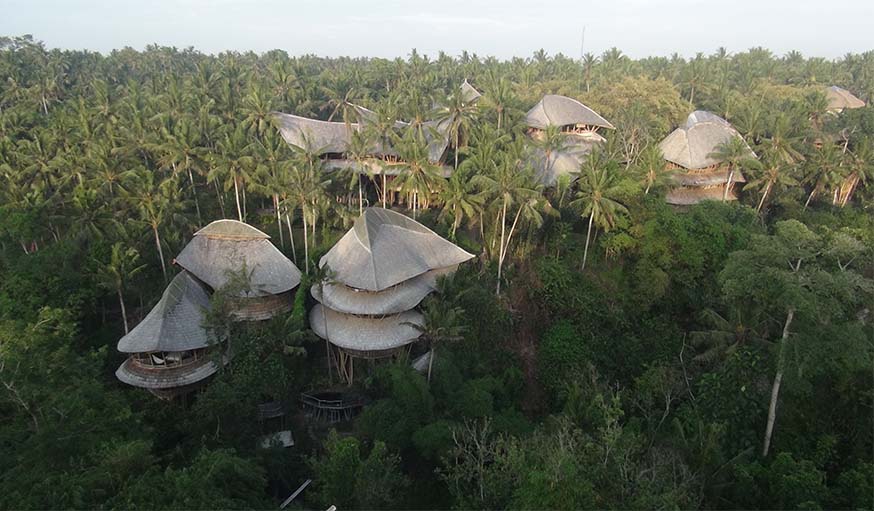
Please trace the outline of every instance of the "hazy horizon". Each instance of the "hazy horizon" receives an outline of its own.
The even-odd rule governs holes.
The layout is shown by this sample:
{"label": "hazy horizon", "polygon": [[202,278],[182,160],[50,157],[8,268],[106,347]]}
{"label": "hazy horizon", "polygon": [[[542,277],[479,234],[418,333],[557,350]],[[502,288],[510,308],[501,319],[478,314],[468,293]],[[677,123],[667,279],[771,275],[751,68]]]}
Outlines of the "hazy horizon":
{"label": "hazy horizon", "polygon": [[867,24],[874,18],[874,3],[857,0],[842,3],[840,13],[820,2],[781,0],[766,2],[741,0],[724,9],[716,9],[704,2],[692,0],[624,0],[613,3],[545,1],[537,6],[516,0],[476,2],[445,1],[440,5],[394,0],[368,6],[351,0],[282,2],[278,0],[158,0],[151,2],[59,1],[3,0],[0,35],[15,36],[30,34],[50,47],[93,50],[105,53],[128,46],[140,50],[150,44],[183,48],[191,47],[208,54],[227,50],[263,52],[279,48],[293,55],[310,54],[333,56],[403,58],[413,49],[433,57],[441,50],[456,56],[463,51],[500,58],[527,57],[541,48],[551,55],[562,53],[573,58],[579,57],[582,31],[585,26],[585,51],[597,54],[615,46],[631,57],[708,54],[723,46],[732,54],[760,46],[780,55],[796,49],[808,57],[839,58],[847,53],[860,53],[874,49]]}

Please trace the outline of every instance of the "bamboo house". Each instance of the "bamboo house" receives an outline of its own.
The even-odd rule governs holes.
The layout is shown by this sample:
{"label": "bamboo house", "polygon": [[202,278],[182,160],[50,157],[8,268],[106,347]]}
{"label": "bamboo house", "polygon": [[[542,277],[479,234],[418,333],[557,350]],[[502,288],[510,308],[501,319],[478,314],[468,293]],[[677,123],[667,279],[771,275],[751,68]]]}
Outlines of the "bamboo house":
{"label": "bamboo house", "polygon": [[[745,183],[746,179],[739,169],[732,170],[713,157],[713,153],[723,144],[735,137],[741,138],[739,134],[727,121],[712,113],[704,111],[696,111],[689,115],[684,125],[678,128],[666,137],[659,145],[665,160],[667,170],[673,171],[672,180],[675,186],[666,194],[666,200],[669,204],[680,206],[696,204],[704,200],[737,200],[735,189],[737,183]],[[756,156],[747,146],[751,158]]]}
{"label": "bamboo house", "polygon": [[439,276],[454,272],[457,266],[473,256],[414,220],[390,210],[378,208],[367,208],[354,225],[320,261],[319,265],[329,273],[324,281],[313,286],[310,293],[319,302],[310,312],[310,325],[314,332],[329,343],[329,358],[334,361],[342,378],[351,384],[354,376],[354,359],[379,359],[393,356],[407,348],[420,337],[423,318],[416,308],[422,300],[436,288],[436,280]]}
{"label": "bamboo house", "polygon": [[247,280],[236,293],[232,315],[236,320],[264,320],[291,310],[293,303],[292,290],[300,284],[301,276],[300,270],[271,243],[270,236],[243,222],[225,219],[212,222],[196,233],[193,238],[177,257],[174,262],[206,284],[214,291],[223,288],[237,272],[245,271]]}
{"label": "bamboo house", "polygon": [[828,112],[839,113],[846,109],[854,109],[866,106],[865,102],[855,96],[847,90],[837,86],[829,86],[825,92],[828,103]]}
{"label": "bamboo house", "polygon": [[146,389],[161,398],[168,399],[191,391],[218,370],[217,360],[227,360],[220,343],[212,343],[207,330],[203,325],[204,317],[210,306],[208,289],[184,269],[169,284],[159,301],[143,320],[118,342],[118,350],[129,355],[116,372],[117,379],[127,384]]}
{"label": "bamboo house", "polygon": [[547,127],[558,126],[565,137],[565,147],[548,155],[543,149],[537,148],[532,152],[531,161],[537,172],[538,181],[547,186],[554,186],[561,175],[571,175],[579,170],[583,157],[605,141],[601,131],[607,129],[615,129],[613,125],[592,109],[575,99],[558,95],[545,95],[526,115],[527,134],[535,141],[543,141]]}

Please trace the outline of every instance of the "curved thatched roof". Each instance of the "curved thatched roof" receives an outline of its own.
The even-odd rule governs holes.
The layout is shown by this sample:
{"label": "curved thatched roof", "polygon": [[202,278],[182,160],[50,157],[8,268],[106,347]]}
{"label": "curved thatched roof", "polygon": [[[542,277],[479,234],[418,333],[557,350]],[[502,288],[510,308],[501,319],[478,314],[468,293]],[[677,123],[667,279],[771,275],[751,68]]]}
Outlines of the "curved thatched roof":
{"label": "curved thatched roof", "polygon": [[553,152],[547,160],[545,152],[539,148],[531,148],[529,154],[529,161],[534,168],[537,181],[547,187],[554,186],[562,175],[570,175],[572,179],[576,179],[583,159],[597,146],[605,139],[598,137],[589,139],[576,138],[574,144],[562,151]]}
{"label": "curved thatched roof", "polygon": [[863,108],[867,104],[847,90],[837,86],[831,86],[826,89],[826,96],[828,103],[828,110],[835,111],[839,111],[845,109]]}
{"label": "curved thatched roof", "polygon": [[368,208],[356,221],[354,226],[342,237],[320,261],[320,267],[328,266],[333,273],[333,280],[353,288],[369,291],[381,291],[429,271],[457,265],[474,257],[473,255],[441,237],[423,225],[405,216],[390,210],[378,208]]}
{"label": "curved thatched roof", "polygon": [[359,351],[375,351],[388,350],[400,347],[415,341],[422,333],[409,323],[422,325],[424,320],[421,314],[415,311],[407,311],[399,314],[382,317],[363,317],[337,312],[318,304],[310,311],[310,326],[318,336],[342,348]]}
{"label": "curved thatched roof", "polygon": [[209,337],[202,325],[204,313],[210,306],[209,296],[205,288],[187,272],[183,270],[169,284],[159,301],[143,320],[118,342],[118,350],[125,353],[143,353],[163,351],[184,351],[207,347],[209,343]]}
{"label": "curved thatched roof", "polygon": [[116,377],[122,382],[136,387],[150,389],[172,389],[189,385],[202,381],[218,371],[218,364],[211,360],[205,360],[201,363],[169,369],[162,369],[157,371],[139,370],[135,362],[129,358],[122,363],[115,373]]}
{"label": "curved thatched roof", "polygon": [[301,274],[297,267],[270,242],[269,236],[253,227],[234,220],[219,220],[198,231],[174,261],[216,291],[226,284],[231,273],[240,271],[245,266],[250,275],[251,292],[241,292],[240,297],[256,297],[282,293],[291,290],[299,284]]}
{"label": "curved thatched roof", "polygon": [[527,112],[525,120],[527,125],[534,128],[544,129],[548,126],[583,125],[596,126],[613,129],[613,125],[593,110],[577,100],[565,96],[555,95],[546,95],[532,109]]}
{"label": "curved thatched roof", "polygon": [[[728,141],[733,137],[741,138],[737,131],[724,119],[709,112],[701,111],[694,111],[688,118],[685,124],[668,135],[659,145],[665,159],[687,169],[694,170],[708,167],[720,163],[710,156],[720,145]],[[750,156],[755,157],[754,153],[750,149]]]}
{"label": "curved thatched roof", "polygon": [[454,266],[430,271],[382,291],[374,292],[358,290],[341,284],[326,284],[322,286],[316,284],[311,287],[311,294],[315,299],[331,309],[343,313],[360,315],[381,316],[400,313],[415,308],[425,297],[436,289],[436,280],[439,276],[454,272],[457,267]]}
{"label": "curved thatched roof", "polygon": [[460,87],[463,101],[468,104],[473,104],[483,95],[475,88],[465,79]]}

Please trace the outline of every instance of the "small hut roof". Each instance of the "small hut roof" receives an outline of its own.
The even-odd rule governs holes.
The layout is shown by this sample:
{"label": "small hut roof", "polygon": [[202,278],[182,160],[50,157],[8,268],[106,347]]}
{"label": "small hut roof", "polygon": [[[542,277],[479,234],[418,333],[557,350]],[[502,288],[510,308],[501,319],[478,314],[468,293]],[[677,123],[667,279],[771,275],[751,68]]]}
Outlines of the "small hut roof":
{"label": "small hut roof", "polygon": [[482,95],[479,91],[475,88],[465,79],[460,87],[463,101],[466,103],[471,104],[475,103]]}
{"label": "small hut roof", "polygon": [[300,282],[301,274],[297,267],[274,246],[263,232],[236,220],[219,220],[198,231],[174,261],[215,290],[219,289],[227,283],[231,272],[239,271],[245,266],[250,275],[250,293],[241,292],[241,297],[257,297],[286,292],[297,286]]}
{"label": "small hut roof", "polygon": [[535,128],[544,129],[548,126],[582,125],[597,126],[613,129],[613,125],[593,110],[577,100],[565,96],[555,95],[545,95],[526,115],[525,121],[527,125]]}
{"label": "small hut roof", "polygon": [[845,109],[863,108],[867,104],[847,90],[837,86],[831,86],[826,89],[826,96],[828,103],[828,110],[833,110],[837,111]]}
{"label": "small hut roof", "polygon": [[575,136],[575,143],[564,150],[553,152],[547,160],[545,152],[539,148],[532,148],[530,155],[530,161],[534,168],[537,181],[547,187],[555,186],[559,178],[564,175],[570,175],[572,179],[576,179],[575,173],[579,172],[582,161],[592,150],[604,140],[602,137],[584,139]]}
{"label": "small hut roof", "polygon": [[135,363],[129,358],[119,366],[115,374],[117,378],[124,383],[141,388],[152,389],[169,389],[181,387],[199,382],[217,372],[218,364],[211,360],[207,360],[202,363],[169,369],[162,369],[158,371],[138,370]]}
{"label": "small hut roof", "polygon": [[455,271],[456,266],[430,271],[382,291],[372,292],[359,290],[340,284],[313,285],[310,292],[314,298],[334,311],[350,314],[374,316],[381,316],[400,313],[414,308],[429,294],[435,290],[437,277]]}
{"label": "small hut roof", "polygon": [[345,314],[331,310],[318,303],[310,312],[310,326],[318,336],[342,348],[359,351],[377,351],[394,349],[415,341],[421,334],[420,330],[410,324],[423,325],[424,321],[423,317],[418,311],[408,311],[395,315],[380,317],[368,317]]}
{"label": "small hut roof", "polygon": [[[689,186],[698,187],[724,184],[727,182],[730,173],[728,169],[722,168],[714,170],[703,172],[674,173],[671,177],[674,183],[683,186]],[[732,175],[732,183],[745,183],[746,179],[740,170],[735,169]]]}
{"label": "small hut roof", "polygon": [[321,154],[328,153],[342,153],[347,151],[351,138],[351,131],[358,129],[358,123],[352,123],[348,126],[343,122],[332,122],[317,120],[279,112],[273,112],[272,114],[277,123],[281,136],[290,145],[304,150],[317,151]]}
{"label": "small hut roof", "polygon": [[320,267],[328,266],[334,274],[334,280],[350,287],[370,291],[381,291],[431,270],[457,265],[474,257],[473,255],[441,237],[423,225],[399,213],[383,208],[367,208],[351,228],[320,261]]}
{"label": "small hut roof", "polygon": [[[733,137],[741,138],[737,131],[724,119],[709,112],[701,111],[694,111],[687,119],[686,123],[669,134],[659,145],[665,159],[687,169],[701,169],[715,165],[720,162],[710,156],[720,145],[728,141]],[[755,157],[754,153],[750,150],[750,156]]]}
{"label": "small hut roof", "polygon": [[[723,199],[724,187],[720,186],[706,188],[702,187],[680,187],[669,190],[664,198],[668,204],[680,206],[691,205],[707,200],[713,200],[720,201]],[[737,200],[737,196],[731,188],[726,199],[732,201]]]}
{"label": "small hut roof", "polygon": [[204,313],[210,306],[209,296],[205,288],[184,269],[169,284],[159,301],[143,320],[118,342],[118,350],[127,353],[144,353],[160,351],[184,351],[207,347],[209,343],[209,337],[205,329],[201,325]]}

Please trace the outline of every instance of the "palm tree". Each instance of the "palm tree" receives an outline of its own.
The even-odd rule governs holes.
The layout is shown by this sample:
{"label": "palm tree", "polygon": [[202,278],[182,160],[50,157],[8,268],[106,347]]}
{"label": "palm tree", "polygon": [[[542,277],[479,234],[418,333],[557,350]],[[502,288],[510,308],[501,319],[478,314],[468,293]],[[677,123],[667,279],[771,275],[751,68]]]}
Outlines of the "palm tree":
{"label": "palm tree", "polygon": [[110,259],[106,264],[98,260],[98,272],[97,276],[100,287],[116,292],[118,298],[123,320],[125,334],[129,334],[129,327],[123,295],[126,284],[135,276],[145,268],[145,264],[138,265],[139,259],[139,252],[133,247],[124,248],[122,242],[117,242],[112,245]]}
{"label": "palm tree", "polygon": [[863,139],[851,152],[849,156],[849,165],[850,175],[840,184],[839,203],[841,207],[845,206],[851,199],[853,194],[860,183],[866,184],[871,177],[874,176],[874,151],[871,144],[868,139]]}
{"label": "palm tree", "polygon": [[793,135],[790,117],[781,114],[775,119],[771,133],[763,139],[761,149],[765,170],[764,174],[756,179],[750,181],[744,188],[756,187],[762,189],[762,195],[755,211],[760,212],[767,198],[776,186],[784,187],[797,185],[797,181],[789,175],[786,171],[794,169],[796,164],[803,160],[804,156],[795,147],[800,143],[801,137]]}
{"label": "palm tree", "polygon": [[147,225],[152,232],[165,281],[167,280],[167,272],[160,234],[160,229],[165,223],[173,220],[180,219],[181,202],[178,196],[178,181],[173,176],[158,182],[155,174],[140,168],[137,173],[137,178],[128,195],[130,205],[137,213],[141,221]]}
{"label": "palm tree", "polygon": [[[542,198],[540,187],[533,185],[533,176],[529,168],[522,167],[520,156],[522,149],[517,146],[513,152],[505,154],[489,174],[477,174],[472,181],[473,185],[480,189],[486,201],[490,202],[490,209],[496,212],[496,230],[501,231],[498,238],[497,232],[494,240],[498,242],[498,275],[496,287],[496,295],[500,295],[503,265],[509,252],[509,247],[521,219],[537,226],[542,225],[542,216],[540,212]],[[510,217],[513,221],[508,225]]]}
{"label": "palm tree", "polygon": [[560,126],[549,125],[541,132],[539,137],[531,139],[531,142],[534,146],[543,151],[546,161],[546,174],[550,175],[556,158],[553,158],[568,148],[571,143],[567,136],[561,130]]}
{"label": "palm tree", "polygon": [[464,142],[464,138],[470,129],[477,116],[478,109],[475,105],[466,103],[462,89],[459,87],[454,89],[453,93],[448,97],[447,104],[436,109],[436,119],[438,123],[438,129],[442,129],[447,131],[449,136],[453,142],[452,145],[454,152],[454,169],[458,169],[458,158],[461,147],[460,142]]}
{"label": "palm tree", "polygon": [[254,162],[253,158],[249,155],[251,148],[248,138],[242,125],[238,125],[233,131],[229,131],[217,145],[218,152],[213,156],[214,162],[214,167],[208,174],[208,180],[224,180],[224,190],[234,189],[238,218],[241,222],[245,221],[246,211],[245,186],[247,182],[251,180],[251,172]]}
{"label": "palm tree", "polygon": [[369,130],[357,130],[351,132],[351,139],[347,151],[347,157],[354,162],[355,165],[347,169],[350,187],[357,185],[358,194],[359,216],[363,213],[363,205],[362,174],[366,174],[372,180],[372,175],[370,161],[375,145],[375,140],[373,132]]}
{"label": "palm tree", "polygon": [[808,161],[807,167],[808,171],[804,181],[811,185],[811,190],[804,205],[805,210],[819,192],[838,186],[841,180],[841,173],[843,161],[843,156],[839,149],[833,144],[829,143],[824,143],[815,150]]}
{"label": "palm tree", "polygon": [[431,378],[433,363],[436,356],[437,346],[442,343],[462,340],[467,328],[464,324],[464,309],[454,306],[448,301],[448,289],[452,284],[452,277],[446,276],[438,279],[438,288],[436,294],[428,297],[422,306],[423,321],[421,325],[414,323],[403,323],[420,331],[423,338],[429,341],[430,347],[430,356],[428,362],[427,381],[430,382]]}
{"label": "palm tree", "polygon": [[727,201],[729,192],[734,181],[734,175],[737,170],[741,169],[760,168],[760,164],[754,157],[746,143],[743,139],[738,136],[734,136],[727,141],[721,144],[711,153],[708,156],[727,166],[728,170],[728,176],[723,193],[723,202]]}
{"label": "palm tree", "polygon": [[441,173],[441,167],[430,161],[428,144],[423,134],[413,126],[406,130],[402,137],[397,137],[394,146],[398,153],[398,157],[403,163],[401,173],[398,178],[402,191],[410,196],[413,215],[414,220],[421,205],[421,197],[428,197],[434,192],[439,192],[444,183]]}
{"label": "palm tree", "polygon": [[661,184],[669,176],[661,149],[656,145],[649,145],[642,151],[636,163],[636,167],[643,176],[643,180],[645,185],[644,195],[647,195],[652,188]]}
{"label": "palm tree", "polygon": [[731,309],[729,315],[723,315],[713,309],[704,309],[701,314],[703,322],[710,327],[706,330],[690,331],[690,339],[693,346],[701,350],[693,359],[704,364],[709,364],[735,352],[739,348],[753,342],[764,342],[760,337],[754,326],[745,320],[750,313],[735,307]]}
{"label": "palm tree", "polygon": [[584,80],[585,81],[586,91],[588,94],[590,91],[590,85],[593,71],[598,62],[599,58],[592,53],[588,52],[583,55],[581,62]]}
{"label": "palm tree", "polygon": [[577,198],[569,204],[579,210],[582,217],[588,217],[587,233],[581,272],[585,269],[593,225],[607,232],[615,226],[617,217],[628,213],[627,208],[617,200],[621,190],[619,185],[618,164],[613,160],[606,159],[599,150],[590,153],[582,164],[579,178],[577,182],[578,187]]}
{"label": "palm tree", "polygon": [[480,215],[483,205],[483,198],[476,193],[475,187],[466,169],[460,169],[453,174],[439,193],[439,199],[443,206],[439,218],[443,219],[447,217],[452,218],[449,236],[452,241],[456,241],[456,231],[465,217],[473,222]]}

